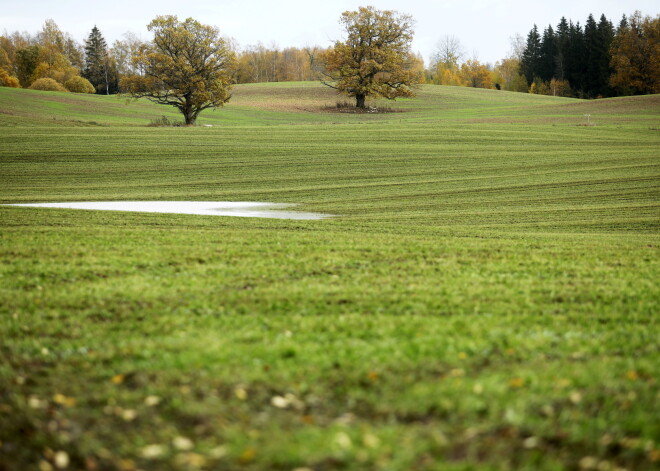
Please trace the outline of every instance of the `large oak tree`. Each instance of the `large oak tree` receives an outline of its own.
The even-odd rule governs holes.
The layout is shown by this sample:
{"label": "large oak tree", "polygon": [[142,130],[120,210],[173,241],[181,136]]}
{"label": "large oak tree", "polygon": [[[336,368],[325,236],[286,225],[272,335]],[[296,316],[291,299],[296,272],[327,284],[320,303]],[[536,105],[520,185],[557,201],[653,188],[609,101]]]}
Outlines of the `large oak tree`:
{"label": "large oak tree", "polygon": [[221,106],[230,99],[231,74],[235,61],[235,56],[221,37],[218,29],[211,26],[203,25],[190,17],[181,23],[176,16],[159,16],[148,25],[149,31],[154,31],[154,41],[140,46],[132,59],[135,67],[139,74],[126,77],[121,82],[121,88],[135,98],[145,97],[157,103],[176,107],[183,114],[186,125],[193,125],[200,113],[204,110]]}
{"label": "large oak tree", "polygon": [[357,108],[365,108],[366,96],[392,98],[414,96],[412,87],[420,81],[420,75],[414,66],[414,58],[410,47],[413,36],[413,20],[411,16],[387,10],[383,11],[370,7],[360,7],[358,11],[347,11],[342,14],[340,19],[347,36],[344,41],[336,41],[334,47],[325,56],[325,71],[326,79],[323,83],[356,99]]}

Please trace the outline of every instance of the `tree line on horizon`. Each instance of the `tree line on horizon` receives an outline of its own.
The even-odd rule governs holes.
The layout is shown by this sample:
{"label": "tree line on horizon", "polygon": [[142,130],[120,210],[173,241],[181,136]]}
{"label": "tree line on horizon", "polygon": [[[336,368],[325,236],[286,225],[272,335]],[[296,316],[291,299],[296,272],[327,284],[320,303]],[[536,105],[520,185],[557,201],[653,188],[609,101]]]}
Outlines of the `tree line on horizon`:
{"label": "tree line on horizon", "polygon": [[562,17],[555,30],[550,24],[541,34],[536,24],[529,33],[520,60],[520,70],[533,93],[591,98],[653,93],[660,93],[660,17],[652,18],[637,11],[629,17],[623,16],[617,28],[602,14],[598,23],[591,13],[583,27]]}
{"label": "tree line on horizon", "polygon": [[[653,93],[660,93],[660,17],[643,16],[638,10],[628,17],[624,16],[616,28],[603,14],[598,23],[590,14],[584,26],[562,18],[555,29],[549,25],[541,33],[535,24],[526,39],[519,36],[513,39],[512,50],[508,56],[492,65],[481,63],[476,57],[466,58],[459,40],[451,35],[439,40],[428,68],[419,54],[411,54],[407,65],[422,83],[501,89],[510,91],[587,98]],[[137,73],[133,58],[144,42],[130,32],[109,47],[99,29],[95,25],[84,43],[78,43],[70,34],[62,32],[53,20],[49,18],[37,34],[14,32],[0,36],[0,85],[15,87],[88,93],[111,94],[122,92],[121,78]],[[323,63],[333,47],[280,48],[275,43],[268,46],[261,43],[240,49],[234,40],[226,38],[227,47],[234,52],[236,58],[230,72],[231,83],[245,83],[319,80],[323,75]]]}

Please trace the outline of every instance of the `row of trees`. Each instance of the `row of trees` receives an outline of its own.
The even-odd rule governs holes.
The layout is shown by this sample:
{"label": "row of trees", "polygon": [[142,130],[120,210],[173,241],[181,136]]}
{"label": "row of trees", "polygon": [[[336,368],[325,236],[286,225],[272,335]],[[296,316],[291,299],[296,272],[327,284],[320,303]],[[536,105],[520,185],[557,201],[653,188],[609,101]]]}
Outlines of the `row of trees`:
{"label": "row of trees", "polygon": [[660,17],[652,18],[636,12],[628,18],[624,16],[617,28],[602,14],[598,22],[590,14],[584,26],[562,18],[555,29],[550,25],[541,33],[535,25],[528,35],[520,60],[520,70],[532,92],[590,98],[620,95],[654,93],[660,93]]}
{"label": "row of trees", "polygon": [[[45,78],[50,82],[40,89],[63,90],[68,84],[67,75],[75,76],[90,86],[89,90],[107,94],[120,90],[137,98],[147,98],[157,103],[175,106],[181,111],[187,124],[193,124],[200,112],[208,108],[221,106],[230,98],[231,83],[284,80],[309,80],[323,75],[325,84],[356,99],[356,108],[365,108],[367,96],[393,98],[413,95],[413,86],[422,79],[423,61],[411,52],[413,17],[392,11],[361,7],[358,11],[343,13],[341,19],[347,38],[324,50],[318,48],[271,50],[259,45],[237,56],[233,43],[222,37],[216,27],[204,25],[190,18],[181,23],[176,16],[159,16],[148,25],[148,30],[154,33],[154,41],[142,42],[130,35],[109,49],[98,28],[93,28],[83,48],[62,33],[52,20],[47,21],[43,31],[49,28],[57,39],[46,41],[39,34],[35,40],[17,33],[9,37],[3,36],[1,46],[6,60],[1,64],[3,85],[19,85],[33,87]],[[52,53],[58,60],[46,59],[46,53]]]}
{"label": "row of trees", "polygon": [[[84,44],[80,44],[69,35],[62,32],[54,21],[49,19],[45,23],[42,30],[35,35],[17,32],[0,36],[0,85],[28,88],[41,79],[47,78],[53,90],[64,90],[67,81],[73,77],[84,78],[93,88],[92,93],[113,94],[119,92],[120,77],[135,75],[138,71],[133,59],[144,44],[135,34],[127,33],[109,47],[100,30],[94,26]],[[238,46],[231,40],[224,38],[228,48],[236,53],[237,59],[231,72],[232,80],[238,83],[318,80],[319,76],[319,57],[326,51],[318,47],[280,49],[276,44],[267,47],[260,43],[237,53]]]}
{"label": "row of trees", "polygon": [[[458,39],[449,35],[439,41],[428,68],[424,69],[424,60],[411,52],[412,20],[407,14],[390,18],[406,24],[405,62],[402,66],[417,82],[485,88],[568,96],[595,97],[660,92],[660,17],[651,18],[636,12],[615,27],[603,14],[598,22],[590,15],[584,26],[562,18],[556,27],[548,26],[542,33],[535,25],[526,38],[517,35],[513,41],[513,49],[507,57],[493,65],[481,63],[476,57],[467,58]],[[133,34],[129,33],[109,47],[98,28],[94,27],[82,45],[68,34],[62,33],[53,20],[47,20],[41,31],[34,36],[17,32],[0,36],[0,85],[111,94],[120,91],[121,78],[142,74],[134,59],[146,44]],[[225,46],[235,57],[228,72],[230,82],[237,83],[316,80],[325,76],[327,84],[336,78],[326,67],[336,61],[338,47],[279,48],[275,43],[267,47],[261,43],[239,51],[234,41],[224,38]],[[352,16],[342,16],[348,40],[357,33],[348,30],[348,24],[360,15],[361,9]],[[378,11],[371,8],[372,21]]]}
{"label": "row of trees", "polygon": [[591,14],[584,27],[562,18],[556,28],[549,26],[541,33],[536,24],[525,38],[518,35],[512,38],[512,49],[507,57],[493,65],[480,63],[475,57],[464,60],[466,56],[460,41],[455,36],[446,36],[439,41],[426,74],[426,81],[435,84],[495,88],[512,91],[585,98],[654,93],[660,93],[660,17],[643,16],[639,11],[628,17],[624,17],[616,28],[603,14],[597,23]]}
{"label": "row of trees", "polygon": [[425,82],[441,85],[462,86],[478,88],[495,88],[513,91],[527,91],[527,86],[521,87],[515,84],[513,78],[518,76],[518,61],[514,64],[506,63],[511,70],[507,71],[499,62],[494,67],[488,64],[483,64],[475,57],[463,60],[466,56],[464,49],[459,39],[448,35],[439,40],[432,56],[430,66],[425,72]]}
{"label": "row of trees", "polygon": [[99,30],[95,26],[84,45],[79,44],[68,33],[64,34],[53,20],[47,20],[40,32],[33,36],[26,33],[15,32],[10,35],[0,36],[0,85],[44,90],[67,91],[82,93],[116,93],[118,89],[118,74],[112,58],[108,53],[108,48]]}

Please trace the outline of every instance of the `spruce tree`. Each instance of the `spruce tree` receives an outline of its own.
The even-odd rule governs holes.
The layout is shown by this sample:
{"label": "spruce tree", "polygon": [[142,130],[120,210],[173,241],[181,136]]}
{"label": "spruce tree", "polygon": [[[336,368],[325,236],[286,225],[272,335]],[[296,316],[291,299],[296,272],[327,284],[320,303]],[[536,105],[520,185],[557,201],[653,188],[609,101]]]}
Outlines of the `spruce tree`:
{"label": "spruce tree", "polygon": [[83,76],[89,80],[99,94],[108,94],[116,92],[117,88],[117,75],[107,54],[107,44],[101,33],[95,25],[85,43],[85,66]]}
{"label": "spruce tree", "polygon": [[628,26],[628,20],[626,15],[624,13],[616,31],[616,35],[618,35],[625,31]]}
{"label": "spruce tree", "polygon": [[568,80],[572,88],[577,91],[580,95],[584,95],[584,84],[586,68],[585,67],[586,56],[583,31],[579,21],[574,25],[571,20],[569,24],[568,44],[566,62],[566,80]]}
{"label": "spruce tree", "polygon": [[614,94],[614,90],[609,85],[609,79],[613,72],[611,67],[612,55],[611,50],[613,41],[615,36],[615,32],[613,24],[602,14],[598,26],[598,32],[603,53],[598,64],[599,68],[598,72],[601,85],[600,94],[607,96],[611,96]]}
{"label": "spruce tree", "polygon": [[521,72],[525,77],[528,83],[529,84],[533,83],[535,78],[539,76],[539,69],[541,53],[541,40],[536,24],[529,33],[527,39],[525,50],[523,51],[521,63]]}
{"label": "spruce tree", "polygon": [[569,53],[569,24],[565,17],[562,17],[557,27],[556,38],[555,70],[555,77],[561,81],[565,80],[567,75],[567,68],[566,59]]}
{"label": "spruce tree", "polygon": [[584,30],[584,35],[586,58],[585,70],[584,91],[588,97],[593,97],[598,95],[601,86],[599,74],[601,57],[604,53],[599,37],[597,25],[592,14],[590,14],[586,22]]}
{"label": "spruce tree", "polygon": [[553,28],[549,25],[544,31],[540,47],[540,51],[538,75],[543,81],[550,81],[555,75],[556,40]]}

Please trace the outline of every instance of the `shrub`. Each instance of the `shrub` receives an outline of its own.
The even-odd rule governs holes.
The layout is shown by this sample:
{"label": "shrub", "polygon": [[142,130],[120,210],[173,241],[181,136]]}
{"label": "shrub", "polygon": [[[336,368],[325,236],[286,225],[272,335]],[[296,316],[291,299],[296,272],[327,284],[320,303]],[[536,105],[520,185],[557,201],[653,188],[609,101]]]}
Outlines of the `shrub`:
{"label": "shrub", "polygon": [[75,76],[66,81],[64,85],[68,91],[75,93],[87,93],[92,94],[96,91],[94,87],[88,80],[84,78],[79,76]]}
{"label": "shrub", "polygon": [[34,90],[50,91],[54,91],[67,92],[67,90],[64,86],[53,79],[49,78],[41,78],[34,81],[28,88]]}
{"label": "shrub", "polygon": [[164,115],[159,118],[153,119],[150,122],[149,127],[178,127],[185,126],[185,123],[180,121],[174,121],[169,119]]}
{"label": "shrub", "polygon": [[4,69],[0,68],[0,86],[10,87],[15,88],[19,88],[19,81],[16,77],[12,76]]}

